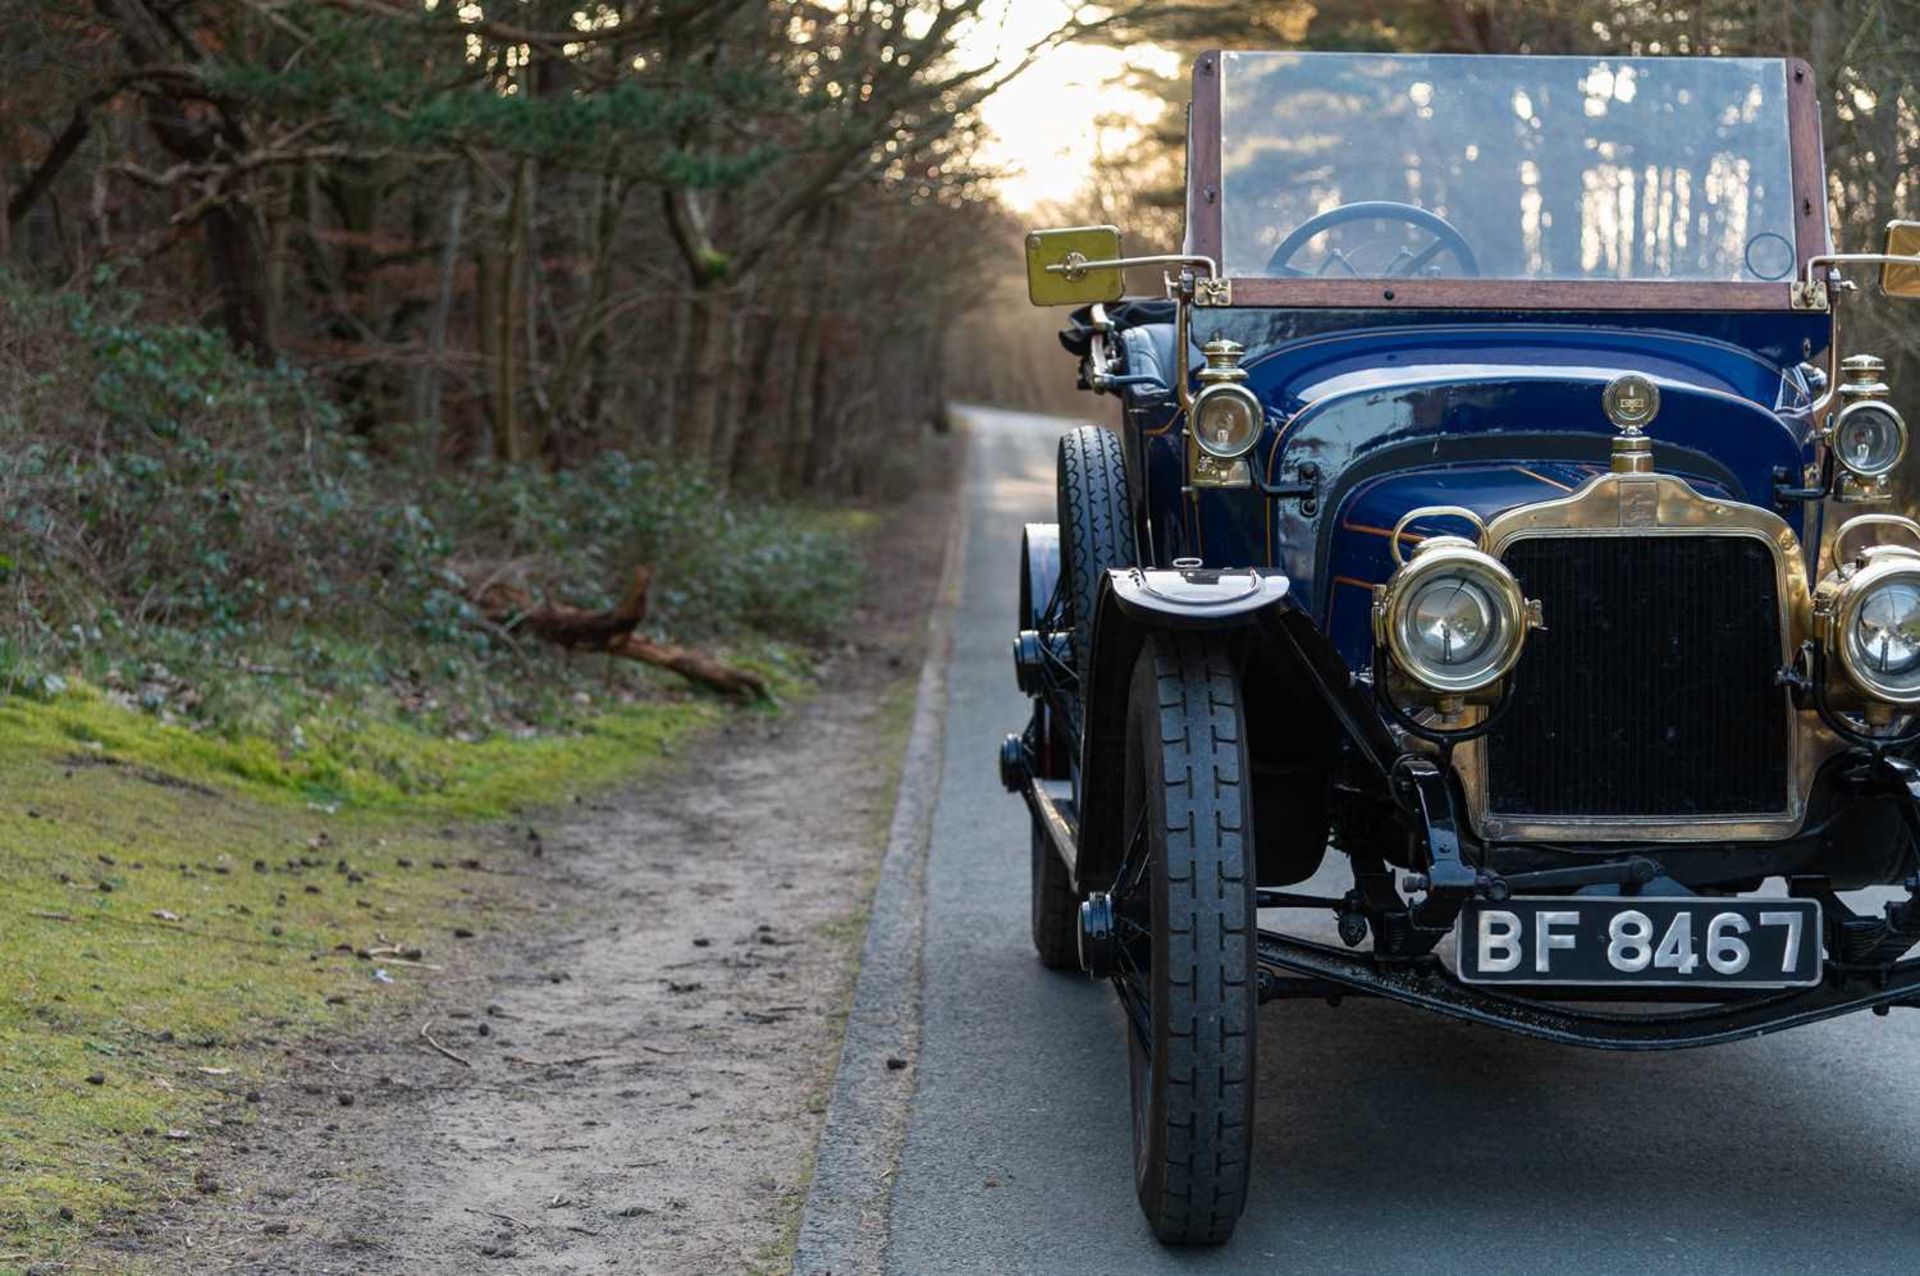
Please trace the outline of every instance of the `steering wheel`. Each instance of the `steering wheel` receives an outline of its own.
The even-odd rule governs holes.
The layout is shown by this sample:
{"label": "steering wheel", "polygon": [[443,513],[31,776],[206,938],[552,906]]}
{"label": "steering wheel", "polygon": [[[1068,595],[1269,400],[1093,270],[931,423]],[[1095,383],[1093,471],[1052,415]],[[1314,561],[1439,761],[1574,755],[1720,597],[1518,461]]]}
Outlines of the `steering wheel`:
{"label": "steering wheel", "polygon": [[[1327,230],[1355,221],[1398,221],[1433,235],[1433,241],[1416,252],[1402,245],[1399,253],[1379,277],[1398,278],[1414,276],[1443,251],[1452,256],[1462,276],[1477,277],[1480,273],[1474,252],[1462,233],[1443,217],[1416,206],[1395,201],[1360,201],[1341,205],[1306,220],[1283,239],[1270,257],[1267,273],[1274,276],[1303,277],[1311,272],[1291,264],[1294,256],[1311,240]],[[1335,250],[1315,274],[1323,275],[1336,264],[1353,277],[1363,277],[1346,255]]]}

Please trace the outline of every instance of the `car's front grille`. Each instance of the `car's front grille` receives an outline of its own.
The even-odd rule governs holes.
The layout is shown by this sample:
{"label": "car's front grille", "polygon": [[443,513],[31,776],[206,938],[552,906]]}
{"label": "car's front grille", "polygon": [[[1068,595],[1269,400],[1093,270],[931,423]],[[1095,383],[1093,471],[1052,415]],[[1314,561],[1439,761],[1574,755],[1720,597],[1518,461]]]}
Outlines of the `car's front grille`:
{"label": "car's front grille", "polygon": [[1770,545],[1744,535],[1543,536],[1515,541],[1503,553],[1529,597],[1541,599],[1546,629],[1532,633],[1514,676],[1510,709],[1487,741],[1487,809],[1490,814],[1606,819],[1780,814],[1788,804],[1789,712],[1777,674],[1782,664],[1781,615],[1774,556]]}

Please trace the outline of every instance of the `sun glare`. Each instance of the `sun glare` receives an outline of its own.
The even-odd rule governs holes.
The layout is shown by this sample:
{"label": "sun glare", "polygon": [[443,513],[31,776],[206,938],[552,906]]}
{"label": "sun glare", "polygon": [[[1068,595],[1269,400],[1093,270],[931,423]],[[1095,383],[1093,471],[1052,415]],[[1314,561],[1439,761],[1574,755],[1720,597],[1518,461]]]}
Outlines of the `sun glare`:
{"label": "sun glare", "polygon": [[[1124,50],[1089,42],[1069,42],[1042,52],[1033,64],[984,103],[980,113],[988,134],[980,159],[1003,174],[997,185],[1003,202],[1019,212],[1072,199],[1085,186],[1091,165],[1103,143],[1111,150],[1116,138],[1099,121],[1115,117],[1150,122],[1161,103],[1149,94],[1116,86],[1113,82],[1131,67],[1169,75],[1178,68],[1178,55],[1157,45],[1136,45]],[[972,47],[959,51],[964,65],[990,59],[1008,67],[1067,21],[1076,7],[1058,0],[1007,0],[977,30]]]}

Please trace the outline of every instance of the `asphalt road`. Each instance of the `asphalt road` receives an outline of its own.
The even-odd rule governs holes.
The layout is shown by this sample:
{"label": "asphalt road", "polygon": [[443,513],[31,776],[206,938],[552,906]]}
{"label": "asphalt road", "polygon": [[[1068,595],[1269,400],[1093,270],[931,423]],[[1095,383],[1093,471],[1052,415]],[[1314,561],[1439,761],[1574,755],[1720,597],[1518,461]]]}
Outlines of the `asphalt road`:
{"label": "asphalt road", "polygon": [[888,1268],[906,1276],[1183,1272],[1412,1273],[1915,1273],[1920,1256],[1920,1016],[1856,1017],[1739,1045],[1650,1056],[1614,1055],[1541,1044],[1382,1003],[1274,1004],[1263,1010],[1257,1146],[1251,1204],[1228,1246],[1184,1253],[1157,1246],[1132,1197],[1122,1015],[1106,986],[1040,968],[1028,940],[1028,835],[1025,808],[998,786],[995,748],[1024,712],[1009,669],[1020,523],[1053,518],[1053,459],[1058,420],[975,410],[969,494],[971,527],[953,635],[945,748],[927,863],[923,1006],[918,1081],[892,1197]]}

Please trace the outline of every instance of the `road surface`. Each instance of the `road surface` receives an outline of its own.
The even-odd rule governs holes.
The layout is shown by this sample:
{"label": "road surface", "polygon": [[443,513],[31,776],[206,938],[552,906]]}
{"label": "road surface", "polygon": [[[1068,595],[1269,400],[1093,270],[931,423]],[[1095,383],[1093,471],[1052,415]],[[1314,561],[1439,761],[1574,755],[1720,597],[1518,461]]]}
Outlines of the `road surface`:
{"label": "road surface", "polygon": [[1731,1047],[1645,1056],[1613,1055],[1536,1043],[1383,1003],[1273,1004],[1262,1012],[1257,1146],[1250,1205],[1231,1243],[1215,1250],[1176,1252],[1156,1245],[1132,1198],[1122,1016],[1107,986],[1041,968],[1028,941],[1028,816],[996,779],[996,747],[1025,711],[1010,668],[1020,524],[1053,518],[1055,419],[1001,412],[971,411],[970,528],[953,636],[944,755],[926,867],[923,1010],[917,1080],[891,1201],[887,1269],[902,1276],[1129,1273],[1672,1273],[1916,1272],[1920,1257],[1920,1015],[1858,1016]]}

